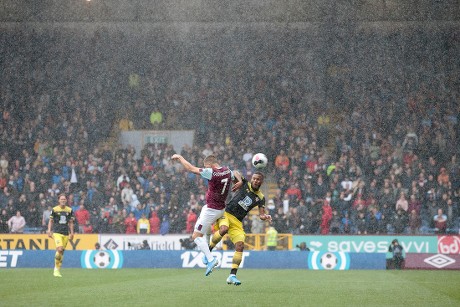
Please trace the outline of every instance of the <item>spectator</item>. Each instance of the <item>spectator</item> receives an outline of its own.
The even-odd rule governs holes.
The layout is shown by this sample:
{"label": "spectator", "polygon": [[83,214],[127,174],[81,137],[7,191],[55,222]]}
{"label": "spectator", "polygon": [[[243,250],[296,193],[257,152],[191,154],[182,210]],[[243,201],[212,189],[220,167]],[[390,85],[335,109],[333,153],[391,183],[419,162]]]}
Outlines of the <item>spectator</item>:
{"label": "spectator", "polygon": [[[47,228],[52,209],[52,207],[51,205],[47,205],[45,210],[43,211],[42,218],[42,233],[46,233]],[[46,201],[45,202],[44,200],[43,205],[46,205]]]}
{"label": "spectator", "polygon": [[301,189],[300,191],[299,185],[296,181],[295,183],[291,183],[289,187],[286,191],[286,195],[288,196],[290,200],[296,202],[294,203],[298,203],[301,200],[302,196]]}
{"label": "spectator", "polygon": [[194,210],[195,209],[190,208],[187,214],[186,219],[186,233],[188,234],[192,234],[194,229],[194,227],[198,217]]}
{"label": "spectator", "polygon": [[148,219],[147,218],[145,213],[142,213],[140,219],[138,219],[137,224],[137,229],[136,229],[138,234],[146,234],[150,233],[150,223]]}
{"label": "spectator", "polygon": [[[160,220],[158,216],[156,211],[152,211],[151,214],[151,216],[149,220],[150,226],[150,233],[153,234],[159,234],[160,232]],[[193,229],[192,227],[192,231],[193,233]]]}
{"label": "spectator", "polygon": [[446,169],[447,168],[442,167],[438,175],[437,180],[440,185],[447,184],[450,182],[449,177],[449,175]]}
{"label": "spectator", "polygon": [[112,219],[109,212],[101,212],[102,217],[101,218],[99,221],[99,222],[98,226],[97,224],[98,232],[103,233],[110,233],[112,228]]}
{"label": "spectator", "polygon": [[276,157],[274,163],[276,170],[276,174],[278,179],[284,176],[287,176],[290,163],[290,160],[286,153],[282,148],[279,153]]}
{"label": "spectator", "polygon": [[[82,230],[82,232],[80,233],[86,234],[90,234],[94,232],[93,226],[90,224],[90,220],[86,220],[85,225],[83,225]],[[79,226],[80,228],[80,225]]]}
{"label": "spectator", "polygon": [[153,128],[153,129],[157,129],[161,127],[163,122],[163,116],[162,112],[160,112],[158,108],[155,108],[155,110],[151,112],[150,117],[150,123],[152,124]]}
{"label": "spectator", "polygon": [[124,222],[125,228],[125,233],[128,234],[136,234],[137,232],[137,221],[135,217],[133,212],[130,212],[128,217],[126,218]]}
{"label": "spectator", "polygon": [[7,233],[9,232],[9,228],[8,223],[9,217],[7,213],[6,209],[2,209],[1,211],[0,220],[0,233]]}
{"label": "spectator", "polygon": [[319,228],[319,222],[316,215],[314,215],[312,211],[308,211],[307,214],[307,216],[304,222],[304,230],[303,232],[307,234],[316,234]]}
{"label": "spectator", "polygon": [[165,235],[169,233],[170,229],[170,223],[168,215],[164,215],[160,225],[160,233],[161,235]]}
{"label": "spectator", "polygon": [[134,213],[134,218],[135,216],[136,220],[139,220],[143,214],[146,214],[146,208],[143,207],[146,205],[144,205],[139,202],[138,202],[136,206],[137,207],[132,208],[131,206],[131,210],[130,212]]}
{"label": "spectator", "polygon": [[409,216],[409,226],[410,234],[418,235],[421,232],[419,231],[422,224],[422,221],[420,216],[415,209],[412,209]]}
{"label": "spectator", "polygon": [[333,234],[337,234],[341,233],[341,224],[342,222],[337,210],[333,210],[332,213],[332,217],[330,223],[330,233]]}
{"label": "spectator", "polygon": [[128,215],[127,211],[124,209],[121,211],[115,211],[113,216],[112,219],[112,229],[113,233],[117,234],[121,234],[125,233],[125,226],[124,222]]}
{"label": "spectator", "polygon": [[20,211],[18,210],[16,213],[16,215],[12,216],[7,222],[10,232],[11,233],[16,233],[20,234],[24,233],[24,229],[26,225],[26,222]]}
{"label": "spectator", "polygon": [[78,232],[80,233],[84,233],[84,228],[90,220],[90,215],[89,211],[85,208],[84,204],[81,204],[78,210],[75,211],[75,217],[78,224],[79,230]]}
{"label": "spectator", "polygon": [[349,217],[348,213],[345,213],[341,221],[341,232],[345,234],[349,234],[352,232],[352,228],[353,226]]}
{"label": "spectator", "polygon": [[358,214],[358,215],[355,225],[356,223],[356,229],[357,229],[356,233],[359,235],[366,235],[367,233],[367,222],[365,217],[365,213],[362,211],[361,210]]}
{"label": "spectator", "polygon": [[92,227],[93,228],[93,232],[98,233],[99,233],[99,229],[101,218],[99,210],[97,208],[93,208],[90,214],[90,223],[89,223]]}
{"label": "spectator", "polygon": [[367,225],[367,233],[370,234],[379,234],[382,227],[380,226],[381,218],[381,214],[376,207],[374,207],[370,210]]}
{"label": "spectator", "polygon": [[31,201],[24,215],[24,218],[27,223],[28,228],[33,230],[34,231],[39,231],[41,224],[42,214],[41,210],[38,209],[34,201]]}
{"label": "spectator", "polygon": [[438,234],[444,234],[446,233],[447,225],[447,217],[443,212],[443,210],[439,208],[436,215],[435,214],[433,218],[435,227],[435,232]]}
{"label": "spectator", "polygon": [[328,200],[324,200],[322,208],[322,215],[320,229],[320,233],[323,234],[329,234],[330,228],[330,222],[332,218],[332,208]]}
{"label": "spectator", "polygon": [[273,226],[269,226],[267,231],[266,234],[266,244],[267,250],[271,251],[275,251],[277,249],[278,241],[278,233],[274,227]]}
{"label": "spectator", "polygon": [[398,211],[400,209],[405,211],[406,212],[407,212],[409,208],[409,204],[407,200],[406,201],[405,193],[401,191],[400,196],[396,203],[396,211]]}
{"label": "spectator", "polygon": [[416,195],[412,194],[408,203],[408,212],[412,212],[414,209],[418,215],[420,214],[421,210],[421,205],[420,201],[416,198]]}
{"label": "spectator", "polygon": [[132,188],[131,187],[130,183],[126,183],[122,189],[121,194],[121,199],[124,206],[131,205],[135,206],[131,208],[135,208],[137,204],[136,202],[137,200],[137,195],[134,202],[133,201],[133,196],[134,192]]}
{"label": "spectator", "polygon": [[458,212],[458,202],[454,203],[454,201],[450,197],[447,201],[447,208],[445,212],[446,212],[447,220],[447,228],[454,228],[455,226],[455,221],[458,217],[459,219]]}
{"label": "spectator", "polygon": [[264,232],[265,222],[258,217],[258,215],[253,214],[248,216],[251,222],[251,233],[255,234],[259,234]]}
{"label": "spectator", "polygon": [[404,234],[407,226],[407,217],[405,211],[399,208],[393,218],[392,223],[393,229],[395,234]]}

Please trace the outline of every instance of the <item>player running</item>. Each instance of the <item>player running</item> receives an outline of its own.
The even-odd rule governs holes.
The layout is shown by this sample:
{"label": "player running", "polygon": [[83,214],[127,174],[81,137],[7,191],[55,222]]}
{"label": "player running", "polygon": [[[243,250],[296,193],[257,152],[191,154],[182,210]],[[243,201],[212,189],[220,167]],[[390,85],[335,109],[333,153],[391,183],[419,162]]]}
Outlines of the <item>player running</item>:
{"label": "player running", "polygon": [[272,221],[271,215],[265,213],[265,198],[260,189],[264,179],[264,175],[260,172],[256,172],[252,175],[250,183],[243,176],[242,181],[242,188],[238,190],[227,205],[224,216],[217,221],[215,227],[218,227],[218,231],[215,231],[211,239],[209,250],[211,250],[221,241],[223,236],[228,233],[231,240],[235,245],[235,249],[230,274],[227,280],[228,284],[240,285],[241,283],[236,277],[237,271],[242,260],[245,237],[242,221],[247,214],[257,205],[259,209],[259,218],[264,221]]}
{"label": "player running", "polygon": [[60,270],[62,265],[64,252],[67,245],[69,239],[72,240],[74,236],[74,216],[72,208],[66,205],[67,199],[65,194],[61,194],[58,199],[60,203],[52,209],[51,214],[49,218],[47,233],[49,237],[54,239],[56,248],[55,258],[54,277],[62,277]]}
{"label": "player running", "polygon": [[204,254],[206,258],[207,266],[205,275],[208,276],[219,263],[218,259],[212,256],[207,243],[203,236],[211,232],[211,228],[213,223],[223,216],[225,208],[225,202],[229,192],[232,181],[234,184],[231,191],[235,191],[241,187],[242,183],[241,175],[238,173],[234,174],[228,167],[220,166],[215,155],[208,155],[204,160],[204,168],[199,168],[193,165],[182,156],[175,153],[172,157],[173,160],[178,160],[184,167],[188,171],[199,175],[208,180],[208,189],[206,193],[206,205],[202,208],[194,228],[192,239]]}

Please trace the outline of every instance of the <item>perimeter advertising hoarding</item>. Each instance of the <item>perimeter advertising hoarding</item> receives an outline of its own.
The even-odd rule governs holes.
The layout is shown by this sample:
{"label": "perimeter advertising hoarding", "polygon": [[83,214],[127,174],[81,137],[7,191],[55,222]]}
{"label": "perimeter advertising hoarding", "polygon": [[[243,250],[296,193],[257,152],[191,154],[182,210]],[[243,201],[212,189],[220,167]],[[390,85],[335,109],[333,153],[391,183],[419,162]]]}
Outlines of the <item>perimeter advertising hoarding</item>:
{"label": "perimeter advertising hoarding", "polygon": [[387,253],[392,240],[397,239],[407,253],[438,253],[438,236],[400,236],[396,235],[392,236],[385,235],[383,236],[293,236],[293,246],[298,246],[301,242],[305,242],[311,251],[334,252],[365,253]]}
{"label": "perimeter advertising hoarding", "polygon": [[[0,250],[55,250],[55,244],[53,239],[49,237],[45,234],[0,234]],[[95,234],[76,234],[73,240],[68,243],[66,250],[82,250],[93,249],[95,245],[99,238],[99,235]]]}
{"label": "perimeter advertising hoarding", "polygon": [[[375,253],[387,253],[389,244],[393,239],[397,238],[407,253],[460,254],[460,236],[387,236],[292,236],[293,246],[299,245],[301,242],[305,242],[311,251],[334,252]],[[182,250],[181,241],[182,240],[190,237],[187,235],[135,235],[113,234],[76,234],[74,240],[70,241],[66,250],[86,250],[94,248],[95,242],[100,242],[104,249],[121,250],[134,250],[139,249],[140,245],[145,239],[151,250]],[[44,234],[0,234],[0,250],[54,250],[55,248],[53,239]]]}
{"label": "perimeter advertising hoarding", "polygon": [[460,270],[460,254],[448,254],[450,255],[442,254],[432,254],[422,253],[420,254],[408,254],[405,259],[405,269],[445,270]]}
{"label": "perimeter advertising hoarding", "polygon": [[[380,269],[385,269],[385,255],[381,254],[330,252],[271,251],[245,251],[239,268],[260,269],[294,269],[319,270]],[[204,270],[206,266],[202,263],[202,253],[198,251],[168,251],[134,250],[123,251],[115,250],[94,250],[76,251],[66,251],[62,270],[68,268],[105,269],[138,268],[195,268]],[[54,264],[54,251],[46,250],[5,250],[0,252],[0,268],[48,268],[52,271]],[[233,251],[217,251],[212,254],[220,260],[218,268],[228,270],[232,267]]]}
{"label": "perimeter advertising hoarding", "polygon": [[[101,246],[106,249],[117,250],[138,250],[143,241],[147,239],[147,243],[152,250],[182,250],[180,239],[190,238],[188,235],[168,235],[164,236],[158,235],[127,235],[107,234],[103,235],[95,234],[76,234],[73,240],[69,242],[66,250],[86,250],[93,249],[96,242],[100,242]],[[54,240],[45,234],[0,234],[0,250],[55,250]]]}
{"label": "perimeter advertising hoarding", "polygon": [[182,250],[181,240],[191,237],[188,235],[164,235],[166,236],[158,235],[128,235],[106,234],[102,234],[100,237],[100,243],[102,247],[106,249],[119,250],[138,250],[142,244],[145,239],[151,250]]}
{"label": "perimeter advertising hoarding", "polygon": [[445,254],[460,254],[460,236],[439,236],[438,239],[438,253]]}

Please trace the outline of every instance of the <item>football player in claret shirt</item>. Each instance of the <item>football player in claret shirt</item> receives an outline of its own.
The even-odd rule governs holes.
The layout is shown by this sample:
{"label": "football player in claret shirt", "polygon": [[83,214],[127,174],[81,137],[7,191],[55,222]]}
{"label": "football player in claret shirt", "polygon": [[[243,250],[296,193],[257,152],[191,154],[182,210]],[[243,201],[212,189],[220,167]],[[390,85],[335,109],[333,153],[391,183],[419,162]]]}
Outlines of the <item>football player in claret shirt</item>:
{"label": "football player in claret shirt", "polygon": [[48,226],[47,233],[49,237],[54,239],[56,248],[55,258],[54,277],[62,277],[60,270],[62,265],[64,252],[67,245],[69,239],[72,240],[74,236],[74,215],[73,211],[71,207],[67,206],[67,198],[65,194],[61,194],[58,199],[60,204],[52,208],[51,214],[49,220]]}
{"label": "football player in claret shirt", "polygon": [[225,208],[225,201],[228,195],[232,181],[234,184],[231,191],[239,189],[242,183],[240,174],[235,174],[227,167],[221,166],[214,155],[209,155],[203,160],[204,168],[199,168],[191,164],[180,155],[174,154],[171,158],[180,162],[187,171],[199,175],[208,180],[208,189],[206,193],[206,204],[202,209],[194,228],[192,239],[204,254],[207,260],[207,267],[205,275],[208,276],[219,263],[218,259],[212,256],[207,243],[203,236],[211,232],[211,227],[219,218],[223,216]]}

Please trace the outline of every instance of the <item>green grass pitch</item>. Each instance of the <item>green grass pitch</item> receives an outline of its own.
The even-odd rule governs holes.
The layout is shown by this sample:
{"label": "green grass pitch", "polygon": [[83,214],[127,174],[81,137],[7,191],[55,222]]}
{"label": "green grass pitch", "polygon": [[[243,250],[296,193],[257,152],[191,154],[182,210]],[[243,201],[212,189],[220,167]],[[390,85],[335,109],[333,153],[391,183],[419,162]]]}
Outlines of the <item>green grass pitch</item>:
{"label": "green grass pitch", "polygon": [[218,269],[208,277],[204,277],[204,269],[137,269],[103,270],[68,269],[62,268],[63,278],[54,278],[51,269],[0,269],[0,306],[235,306],[418,306],[460,306],[460,273],[456,271],[375,271],[368,270],[334,271],[241,269],[237,275],[242,282],[242,286],[226,285],[226,279],[230,270]]}

